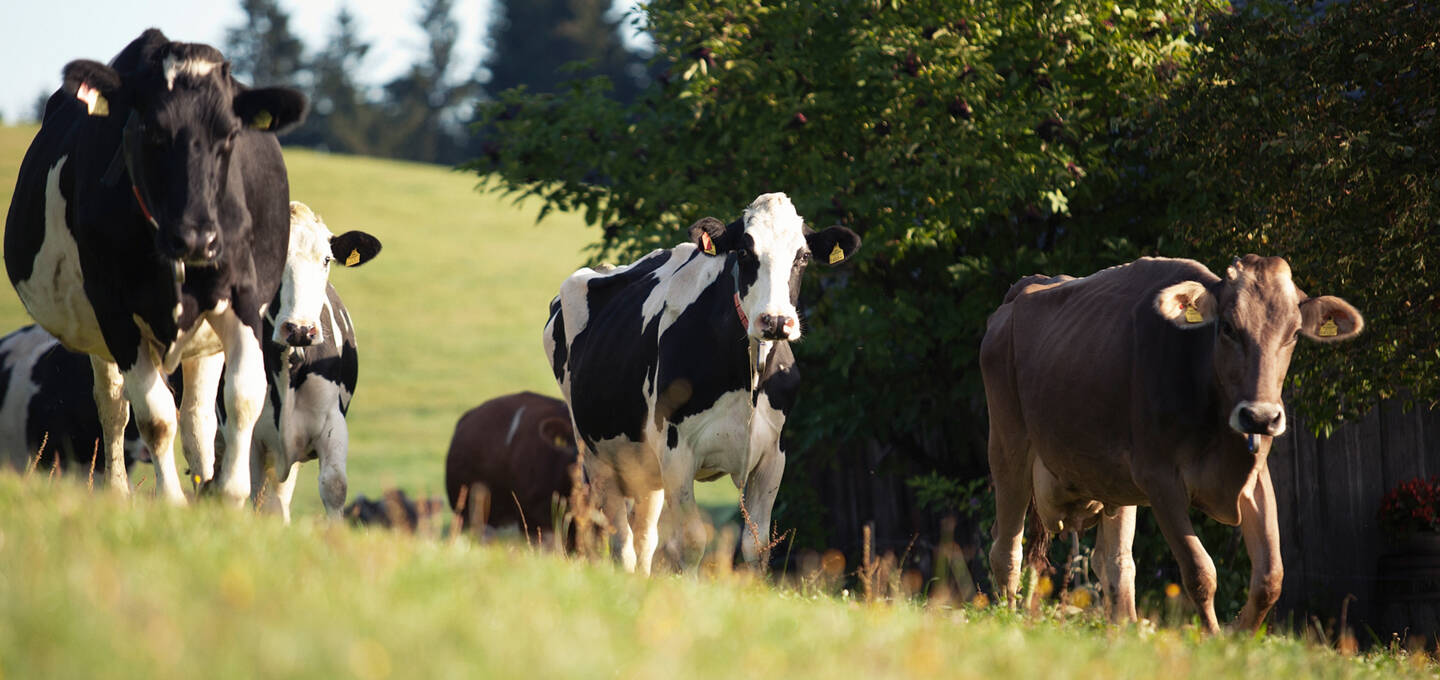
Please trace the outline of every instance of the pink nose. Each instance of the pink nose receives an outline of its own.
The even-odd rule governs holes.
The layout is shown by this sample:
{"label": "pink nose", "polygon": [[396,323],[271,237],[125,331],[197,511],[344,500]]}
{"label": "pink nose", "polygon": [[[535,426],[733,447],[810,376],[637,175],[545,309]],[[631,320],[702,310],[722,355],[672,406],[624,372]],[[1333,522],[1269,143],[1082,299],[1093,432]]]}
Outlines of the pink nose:
{"label": "pink nose", "polygon": [[287,321],[280,325],[280,334],[287,345],[300,347],[308,346],[314,343],[318,336],[318,327],[313,324]]}

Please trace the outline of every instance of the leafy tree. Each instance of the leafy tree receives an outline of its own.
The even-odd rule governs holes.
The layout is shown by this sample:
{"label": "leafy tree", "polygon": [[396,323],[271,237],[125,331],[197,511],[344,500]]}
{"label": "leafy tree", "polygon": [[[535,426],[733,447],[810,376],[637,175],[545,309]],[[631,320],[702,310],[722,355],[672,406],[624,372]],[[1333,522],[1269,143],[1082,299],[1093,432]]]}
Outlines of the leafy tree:
{"label": "leafy tree", "polygon": [[1219,7],[1211,0],[1152,0],[1130,8],[1099,0],[1035,3],[971,0],[777,2],[654,0],[645,7],[663,73],[631,106],[609,99],[604,81],[589,79],[549,93],[510,91],[485,108],[485,121],[499,131],[482,157],[470,164],[499,190],[543,198],[542,216],[551,209],[577,209],[598,229],[594,259],[624,260],[681,241],[684,228],[703,215],[733,218],[758,193],[783,189],[815,227],[839,221],[859,231],[866,243],[853,263],[806,285],[802,301],[809,334],[797,348],[805,377],[801,404],[787,426],[789,462],[777,512],[779,526],[798,527],[800,543],[854,546],[861,522],[876,519],[880,547],[898,550],[931,519],[919,509],[904,479],[933,471],[964,479],[983,475],[986,423],[976,355],[987,317],[1014,279],[1036,272],[1084,274],[1152,250],[1163,235],[1149,218],[1165,206],[1132,201],[1147,176],[1142,150],[1150,105],[1184,79],[1204,18]]}
{"label": "leafy tree", "polygon": [[381,107],[367,98],[366,88],[355,79],[355,75],[361,72],[371,45],[361,37],[355,16],[343,3],[335,16],[335,23],[325,48],[314,57],[309,66],[313,84],[310,91],[311,112],[303,126],[286,136],[286,144],[317,147],[336,152],[370,155],[394,155],[403,142],[387,122]]}
{"label": "leafy tree", "polygon": [[236,77],[254,86],[293,85],[297,74],[303,67],[303,42],[289,30],[289,14],[281,8],[278,0],[241,0],[241,8],[246,17],[244,24],[227,29],[226,52]]}
{"label": "leafy tree", "polygon": [[1212,52],[1198,63],[1198,73],[1161,113],[1164,134],[1156,135],[1156,166],[1170,169],[1155,185],[1172,193],[1168,218],[1192,251],[1205,254],[1259,252],[1286,256],[1303,291],[1343,295],[1365,313],[1368,328],[1358,341],[1335,346],[1310,346],[1297,353],[1290,375],[1290,403],[1318,429],[1329,430],[1341,417],[1359,415],[1383,398],[1400,397],[1434,406],[1440,399],[1440,175],[1437,105],[1440,100],[1440,7],[1433,2],[1356,0],[1315,8],[1284,4],[1256,4],[1217,23]]}
{"label": "leafy tree", "polygon": [[[620,21],[608,17],[613,0],[499,0],[490,31],[493,48],[483,68],[489,72],[485,90],[493,96],[515,87],[524,86],[533,92],[557,92],[564,83],[578,75],[606,75],[614,87],[613,96],[624,102],[632,101],[645,81],[644,66],[641,58],[626,48],[620,36]],[[565,67],[572,62],[585,62],[585,67],[578,69]]]}
{"label": "leafy tree", "polygon": [[385,85],[391,125],[403,132],[400,145],[396,150],[399,156],[426,161],[454,162],[461,159],[454,154],[464,146],[456,108],[474,96],[479,88],[471,81],[455,83],[451,77],[454,48],[458,34],[458,25],[453,16],[454,0],[421,0],[419,24],[427,37],[427,51],[425,59],[414,64],[408,73]]}

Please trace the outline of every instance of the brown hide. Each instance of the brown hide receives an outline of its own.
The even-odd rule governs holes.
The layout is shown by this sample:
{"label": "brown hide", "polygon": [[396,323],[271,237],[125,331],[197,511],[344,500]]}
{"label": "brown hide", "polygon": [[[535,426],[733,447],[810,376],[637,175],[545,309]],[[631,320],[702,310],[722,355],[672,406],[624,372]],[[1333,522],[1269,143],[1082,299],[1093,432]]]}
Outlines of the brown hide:
{"label": "brown hide", "polygon": [[997,513],[991,562],[1001,597],[1013,597],[1024,516],[1032,500],[1042,523],[1050,530],[1085,527],[1105,508],[1102,530],[1120,537],[1109,542],[1116,574],[1127,573],[1133,598],[1133,565],[1127,565],[1129,541],[1117,512],[1126,506],[1151,505],[1181,568],[1188,589],[1208,628],[1213,628],[1214,567],[1193,534],[1186,511],[1191,504],[1223,523],[1241,524],[1254,568],[1251,597],[1240,617],[1244,626],[1257,626],[1278,594],[1279,555],[1266,457],[1273,437],[1285,430],[1280,390],[1298,337],[1325,342],[1350,339],[1364,326],[1358,311],[1337,297],[1307,298],[1293,283],[1285,260],[1249,255],[1230,266],[1223,280],[1195,261],[1147,257],[1082,278],[1029,276],[1014,284],[990,319],[980,353],[990,419],[989,456],[996,488]]}
{"label": "brown hide", "polygon": [[[578,461],[570,417],[564,401],[524,391],[490,400],[464,414],[457,423],[446,460],[446,489],[452,509],[461,515],[466,527],[475,518],[482,516],[488,526],[524,525],[532,534],[538,528],[548,534],[552,529],[552,498],[556,494],[565,499],[571,492],[570,466]],[[459,507],[462,489],[467,489],[465,507]]]}

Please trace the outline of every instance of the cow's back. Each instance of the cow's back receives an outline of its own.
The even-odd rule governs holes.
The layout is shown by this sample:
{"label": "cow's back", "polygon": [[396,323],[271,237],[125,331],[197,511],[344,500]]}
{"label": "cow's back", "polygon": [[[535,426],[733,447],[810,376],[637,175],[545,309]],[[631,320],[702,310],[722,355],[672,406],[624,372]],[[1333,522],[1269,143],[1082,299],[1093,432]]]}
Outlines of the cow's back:
{"label": "cow's back", "polygon": [[[485,521],[492,526],[526,523],[530,528],[541,527],[548,531],[551,526],[551,501],[554,494],[568,496],[571,490],[569,469],[576,461],[572,439],[567,442],[546,441],[541,434],[543,422],[556,420],[568,432],[570,417],[564,401],[528,392],[524,392],[490,400],[468,411],[458,421],[447,453],[445,482],[451,508],[462,515],[463,521],[468,525],[472,516],[470,490],[480,483],[489,495],[489,511]],[[465,507],[460,506],[462,489],[466,489]]]}

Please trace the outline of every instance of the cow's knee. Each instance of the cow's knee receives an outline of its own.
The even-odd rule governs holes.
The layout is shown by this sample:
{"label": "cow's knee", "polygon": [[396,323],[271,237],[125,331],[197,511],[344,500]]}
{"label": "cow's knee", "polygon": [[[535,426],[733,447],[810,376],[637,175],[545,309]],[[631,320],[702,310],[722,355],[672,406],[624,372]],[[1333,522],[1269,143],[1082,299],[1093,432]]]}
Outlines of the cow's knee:
{"label": "cow's knee", "polygon": [[1283,568],[1279,565],[1272,565],[1270,569],[1264,571],[1255,578],[1252,583],[1250,597],[1259,606],[1261,611],[1266,611],[1278,601],[1281,593],[1283,581]]}

